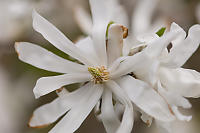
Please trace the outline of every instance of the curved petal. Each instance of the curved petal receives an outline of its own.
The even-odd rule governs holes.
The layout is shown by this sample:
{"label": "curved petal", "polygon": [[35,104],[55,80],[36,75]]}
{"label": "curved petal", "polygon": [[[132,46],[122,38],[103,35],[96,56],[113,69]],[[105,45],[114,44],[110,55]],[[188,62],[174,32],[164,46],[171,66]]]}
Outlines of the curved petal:
{"label": "curved petal", "polygon": [[199,35],[200,33],[200,25],[193,25],[189,30],[188,35],[186,39],[181,41],[179,39],[178,44],[174,45],[173,46],[168,56],[164,61],[163,59],[163,65],[166,66],[170,67],[175,68],[181,67],[192,55],[197,49],[199,45],[200,41]]}
{"label": "curved petal", "polygon": [[60,97],[62,97],[68,94],[69,94],[69,92],[65,87],[61,87],[61,88],[56,90],[56,94]]}
{"label": "curved petal", "polygon": [[86,85],[78,89],[77,90],[67,94],[63,95],[62,96],[57,98],[52,102],[44,105],[35,110],[32,117],[29,122],[29,126],[32,127],[41,127],[41,126],[50,124],[54,122],[60,117],[63,115],[72,108],[76,106],[80,101],[84,100],[91,95],[88,95],[91,93],[91,89],[89,89],[91,86],[91,84],[86,84]]}
{"label": "curved petal", "polygon": [[112,78],[117,78],[123,75],[125,75],[134,71],[136,71],[140,69],[141,68],[147,67],[153,63],[152,59],[148,57],[148,55],[143,51],[141,52],[140,52],[132,56],[125,57],[121,58],[118,59],[116,63],[114,61],[113,65],[115,65],[114,67],[116,70],[110,74]]}
{"label": "curved petal", "polygon": [[200,73],[194,70],[188,69],[178,68],[176,69],[160,68],[159,73],[160,79],[162,84],[169,90],[179,94],[182,96],[187,97],[192,97],[196,98],[200,97]]}
{"label": "curved petal", "polygon": [[83,100],[68,112],[61,121],[57,124],[56,125],[49,133],[72,133],[76,131],[80,126],[82,123],[86,118],[94,107],[100,98],[103,92],[103,87],[99,85],[95,85],[89,89],[93,91],[91,92],[89,97],[86,98],[88,99]]}
{"label": "curved petal", "polygon": [[41,96],[42,96],[56,90],[66,85],[72,84],[74,83],[78,83],[82,82],[89,81],[91,77],[90,78],[90,74],[86,74],[88,73],[84,74],[66,74],[57,76],[45,77],[40,78],[37,82],[33,90],[35,97],[38,98]]}
{"label": "curved petal", "polygon": [[82,72],[87,71],[87,68],[85,66],[69,61],[58,56],[43,48],[37,45],[31,43],[25,42],[18,42],[20,43],[15,43],[15,48],[18,54],[20,60],[21,60],[27,63],[42,69],[55,72],[64,73],[69,73]]}
{"label": "curved petal", "polygon": [[101,119],[103,123],[107,133],[115,133],[120,124],[120,122],[117,115],[115,113],[113,105],[112,93],[109,89],[105,88],[102,98],[101,113]]}
{"label": "curved petal", "polygon": [[190,121],[192,117],[191,116],[187,116],[180,114],[182,113],[178,110],[178,106],[185,108],[191,108],[191,105],[189,101],[183,97],[178,94],[174,93],[173,92],[173,91],[168,90],[168,91],[162,87],[160,83],[158,81],[158,91],[166,100],[170,106],[171,110],[179,120],[184,121]]}
{"label": "curved petal", "polygon": [[[146,52],[149,57],[154,58],[158,58],[165,49],[169,44],[171,42],[175,40],[181,35],[182,35],[182,29],[178,28],[174,28],[176,29],[171,30],[165,34],[161,37],[156,39],[154,39],[150,42],[149,43],[147,46],[147,47],[144,51]],[[175,26],[175,23],[172,23],[171,26],[172,28],[174,24]]]}
{"label": "curved petal", "polygon": [[110,80],[109,82],[106,82],[106,86],[110,89],[111,89],[113,93],[117,98],[125,107],[122,120],[120,125],[117,130],[116,133],[130,133],[132,129],[133,125],[134,117],[133,111],[133,107],[130,100],[129,99],[126,93],[123,91],[122,90],[118,84],[114,81]]}
{"label": "curved petal", "polygon": [[145,122],[148,127],[150,127],[152,123],[153,119],[153,117],[149,116],[149,115],[142,111],[141,110],[142,115],[141,116],[142,121]]}
{"label": "curved petal", "polygon": [[138,34],[142,33],[142,34],[148,31],[151,27],[151,20],[157,4],[158,2],[158,0],[150,0],[152,1],[146,0],[140,0],[137,5],[133,13],[132,18],[132,31],[134,34]]}
{"label": "curved petal", "polygon": [[122,25],[117,24],[113,24],[109,27],[108,32],[107,48],[108,66],[109,64],[110,66],[112,62],[113,62],[122,55],[123,41],[123,35],[124,33]]}
{"label": "curved petal", "polygon": [[132,101],[135,104],[146,113],[156,119],[164,121],[170,121],[174,119],[174,117],[171,113],[166,102],[163,99],[156,91],[147,84],[145,82],[132,78],[134,77],[128,76],[124,76],[124,77],[118,80],[119,85],[125,90],[129,97]]}
{"label": "curved petal", "polygon": [[68,38],[54,26],[50,23],[44,18],[41,16],[35,11],[33,11],[33,16],[32,14],[33,20],[33,28],[38,32],[42,34],[45,39],[46,39],[57,48],[73,57],[77,59],[81,62],[88,65],[90,65],[93,63],[89,60],[90,58],[85,56]]}
{"label": "curved petal", "polygon": [[158,82],[158,85],[157,89],[158,87],[158,92],[162,95],[170,106],[175,106],[173,105],[185,108],[191,108],[191,106],[192,106],[188,100],[179,94],[175,93],[175,92],[170,90],[166,90],[166,88],[163,88],[160,82]]}
{"label": "curved petal", "polygon": [[75,19],[78,24],[78,25],[83,32],[84,33],[87,35],[90,35],[91,34],[92,24],[92,19],[90,15],[86,10],[81,7],[77,6],[79,7],[76,7],[74,11],[75,13]]}
{"label": "curved petal", "polygon": [[176,106],[172,106],[172,109],[177,118],[182,121],[190,121],[192,118],[192,116],[186,116],[182,114],[181,113],[178,109],[178,107]]}

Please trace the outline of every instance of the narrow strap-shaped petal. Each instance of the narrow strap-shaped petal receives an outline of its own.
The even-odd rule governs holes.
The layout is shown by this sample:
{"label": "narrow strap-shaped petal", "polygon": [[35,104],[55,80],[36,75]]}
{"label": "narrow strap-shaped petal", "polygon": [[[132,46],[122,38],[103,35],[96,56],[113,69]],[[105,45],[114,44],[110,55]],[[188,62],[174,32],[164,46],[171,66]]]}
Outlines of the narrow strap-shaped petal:
{"label": "narrow strap-shaped petal", "polygon": [[148,66],[150,66],[148,65],[152,63],[152,60],[147,56],[145,52],[140,52],[132,56],[124,57],[117,59],[116,62],[113,63],[113,66],[112,66],[111,65],[112,71],[113,69],[112,67],[113,67],[117,70],[114,71],[110,74],[112,78],[116,78],[134,71],[135,70],[139,69],[141,67]]}
{"label": "narrow strap-shaped petal", "polygon": [[109,19],[107,15],[108,13],[108,9],[106,7],[106,0],[100,0],[102,1],[96,0],[89,0],[92,14],[93,25],[92,32],[91,36],[93,41],[94,47],[99,58],[99,63],[104,66],[107,66],[107,62],[106,47],[106,32],[107,26],[109,23]]}
{"label": "narrow strap-shaped petal", "polygon": [[90,58],[85,56],[84,55],[68,38],[54,26],[50,23],[44,18],[41,16],[35,11],[33,11],[33,28],[37,31],[42,34],[45,39],[46,39],[53,45],[57,48],[73,57],[77,59],[81,62],[88,65],[90,65],[93,63],[90,60]]}
{"label": "narrow strap-shaped petal", "polygon": [[92,87],[91,86],[92,92],[91,91],[90,96],[86,99],[82,101],[68,112],[61,121],[57,124],[56,125],[49,133],[72,133],[76,131],[80,126],[82,123],[86,118],[94,107],[100,98],[103,92],[103,89],[101,85],[96,85]]}
{"label": "narrow strap-shaped petal", "polygon": [[[199,47],[200,41],[199,35],[200,33],[200,25],[193,25],[189,30],[188,35],[186,39],[178,40],[180,41],[176,42],[176,45],[173,45],[169,53],[167,58],[162,61],[163,63],[163,65],[168,66],[173,68],[177,68],[182,66],[192,55],[197,49]],[[180,27],[179,29],[181,29]]]}
{"label": "narrow strap-shaped petal", "polygon": [[179,120],[184,121],[190,121],[192,118],[192,116],[186,116],[184,115],[179,111],[177,106],[172,106],[172,109],[175,115]]}
{"label": "narrow strap-shaped petal", "polygon": [[142,110],[149,115],[155,118],[156,119],[164,121],[170,121],[174,119],[174,117],[170,111],[168,107],[168,105],[158,93],[152,88],[147,84],[145,82],[132,78],[134,77],[128,76],[124,76],[124,77],[118,80],[118,82],[122,89],[127,93],[129,97],[132,101],[135,104]]}
{"label": "narrow strap-shaped petal", "polygon": [[110,89],[111,89],[113,93],[117,98],[125,107],[122,120],[120,125],[116,132],[117,133],[131,133],[131,132],[133,125],[134,119],[133,108],[132,104],[127,95],[120,87],[115,81],[111,80],[108,82],[106,82],[106,86]]}
{"label": "narrow strap-shaped petal", "polygon": [[189,69],[179,68],[175,69],[161,68],[159,71],[159,76],[162,84],[169,90],[175,93],[177,93],[181,95],[182,96],[187,97],[191,97],[196,98],[200,97],[200,73],[194,70]]}
{"label": "narrow strap-shaped petal", "polygon": [[87,35],[90,35],[91,34],[92,24],[92,19],[90,15],[86,10],[81,7],[77,6],[79,7],[76,7],[74,11],[75,13],[75,19],[78,24],[78,25],[83,32],[84,33]]}
{"label": "narrow strap-shaped petal", "polygon": [[90,36],[87,37],[83,39],[82,39],[75,44],[85,55],[90,56],[90,57],[93,61],[93,65],[97,65],[98,63],[98,59],[97,54],[94,47],[93,42]]}
{"label": "narrow strap-shaped petal", "polygon": [[30,118],[29,126],[32,127],[39,127],[50,124],[54,122],[60,117],[63,115],[69,110],[75,106],[81,101],[90,96],[91,95],[89,95],[92,90],[88,88],[92,87],[91,86],[91,84],[89,83],[78,89],[77,90],[67,94],[60,96],[50,103],[44,105],[35,110],[31,119]]}
{"label": "narrow strap-shaped petal", "polygon": [[90,78],[90,74],[84,73],[86,74],[66,74],[57,76],[43,77],[38,80],[33,90],[35,97],[38,98],[41,96],[42,96],[56,90],[66,85],[72,84],[74,83],[78,83],[82,82],[89,81],[91,77]]}
{"label": "narrow strap-shaped petal", "polygon": [[109,65],[111,65],[112,61],[113,62],[122,55],[123,41],[123,35],[124,33],[122,25],[117,24],[113,24],[109,27],[108,32],[107,48],[108,64]]}
{"label": "narrow strap-shaped petal", "polygon": [[43,69],[50,71],[62,73],[71,73],[87,71],[87,69],[85,66],[69,61],[58,56],[43,48],[34,44],[26,42],[20,42],[15,44],[15,48],[18,54],[20,60],[37,67]]}
{"label": "narrow strap-shaped petal", "polygon": [[102,97],[101,113],[101,119],[103,123],[107,133],[115,133],[120,124],[120,122],[117,115],[115,113],[112,100],[113,100],[112,98],[112,94],[111,90],[107,89],[105,89]]}
{"label": "narrow strap-shaped petal", "polygon": [[121,24],[127,27],[129,27],[128,16],[124,7],[121,5],[119,0],[107,0],[106,3],[107,9],[108,7],[109,19],[110,21],[114,21],[116,23]]}
{"label": "narrow strap-shaped petal", "polygon": [[134,34],[138,34],[146,32],[151,28],[151,21],[153,14],[154,11],[158,2],[158,0],[150,0],[152,1],[146,0],[139,0],[137,5],[133,13],[132,18],[132,31]]}
{"label": "narrow strap-shaped petal", "polygon": [[[106,18],[100,18],[101,20],[107,18],[106,16],[108,16],[109,20],[123,25],[128,26],[128,17],[124,8],[120,5],[119,0],[106,0],[106,4],[103,4],[99,5],[99,8],[103,9],[107,8],[108,9],[107,14],[103,13],[104,16],[102,16]],[[85,34],[90,35],[92,30],[92,19],[88,12],[87,11],[80,7],[76,7],[75,14],[75,18],[78,23],[78,24],[81,29]],[[97,20],[96,19],[96,15],[92,15],[94,16],[93,21]],[[92,14],[98,13],[98,11],[92,9],[95,13]],[[92,2],[91,1],[91,6],[93,6]],[[100,7],[101,6],[103,7]],[[98,16],[100,15],[97,15]]]}

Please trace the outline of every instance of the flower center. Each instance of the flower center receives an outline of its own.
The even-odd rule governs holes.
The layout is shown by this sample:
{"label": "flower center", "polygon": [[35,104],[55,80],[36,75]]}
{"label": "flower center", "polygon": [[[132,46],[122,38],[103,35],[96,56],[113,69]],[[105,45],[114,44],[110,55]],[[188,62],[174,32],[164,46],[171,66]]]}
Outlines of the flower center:
{"label": "flower center", "polygon": [[103,66],[99,67],[88,67],[88,71],[89,71],[93,78],[91,79],[93,80],[95,84],[103,84],[101,83],[105,82],[109,80],[109,73],[105,67]]}

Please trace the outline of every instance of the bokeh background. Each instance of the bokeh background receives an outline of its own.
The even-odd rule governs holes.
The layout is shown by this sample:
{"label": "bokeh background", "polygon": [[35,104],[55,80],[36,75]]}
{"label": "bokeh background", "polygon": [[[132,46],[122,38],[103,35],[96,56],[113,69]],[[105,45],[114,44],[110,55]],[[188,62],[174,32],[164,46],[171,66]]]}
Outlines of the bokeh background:
{"label": "bokeh background", "polygon": [[[44,76],[57,75],[53,73],[39,69],[19,61],[14,49],[14,42],[21,41],[25,41],[34,43],[46,48],[51,51],[67,59],[68,57],[48,43],[41,35],[33,30],[32,25],[32,19],[31,14],[33,9],[35,9],[57,27],[73,41],[76,41],[79,37],[84,35],[79,28],[74,17],[74,12],[77,6],[80,6],[90,12],[88,0],[0,0],[0,133],[47,133],[53,126],[53,124],[47,128],[37,129],[28,128],[27,124],[33,111],[38,107],[53,100],[57,96],[54,92],[43,97],[37,100],[34,97],[32,90],[38,78]],[[152,18],[152,22],[159,17],[165,18],[166,23],[175,22],[177,23],[187,31],[193,24],[200,23],[200,0],[159,0],[156,10]],[[178,122],[173,125],[178,128],[175,133],[200,133],[200,99],[190,99],[193,106],[193,108],[184,113],[189,114],[193,114],[193,119],[189,122]],[[92,112],[87,119],[78,130],[77,133],[104,133],[103,125],[94,117]],[[135,133],[158,133],[153,123],[151,127],[147,127],[140,119],[140,114],[137,115],[133,131]],[[186,68],[191,68],[200,71],[200,48],[197,51],[184,66]],[[141,0],[121,0],[120,2],[125,8],[130,18],[136,7],[137,9],[137,3]],[[72,88],[75,86],[67,86],[67,88]]]}

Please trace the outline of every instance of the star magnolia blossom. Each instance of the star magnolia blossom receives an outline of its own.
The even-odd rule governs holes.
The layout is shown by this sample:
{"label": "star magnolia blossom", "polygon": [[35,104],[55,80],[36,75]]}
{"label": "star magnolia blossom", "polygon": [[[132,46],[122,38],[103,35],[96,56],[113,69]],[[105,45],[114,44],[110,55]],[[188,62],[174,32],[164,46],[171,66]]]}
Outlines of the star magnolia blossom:
{"label": "star magnolia blossom", "polygon": [[[190,108],[191,106],[190,102],[185,98],[190,97],[196,98],[200,97],[200,81],[199,83],[200,74],[194,70],[181,68],[181,67],[197,49],[199,45],[200,41],[199,37],[200,31],[200,25],[195,25],[191,27],[186,38],[186,32],[180,27],[176,24],[174,22],[171,26],[170,31],[180,30],[180,35],[176,38],[171,40],[161,49],[159,53],[155,54],[155,52],[145,60],[149,60],[145,66],[149,66],[145,68],[140,68],[134,72],[136,77],[145,81],[152,85],[166,101],[167,102],[172,113],[176,116],[178,120],[187,121],[191,120],[192,116],[186,116],[182,115],[178,108],[179,107],[186,108]],[[165,129],[165,133],[166,132],[172,133],[170,123],[164,123],[157,120],[158,127]],[[150,41],[148,44],[150,48],[151,42],[155,42],[165,37],[165,33],[162,38],[155,35],[155,38]],[[171,41],[172,47],[168,51],[167,46]],[[151,121],[152,118],[145,116],[147,119],[145,120]],[[157,47],[155,46],[152,45],[152,47]],[[156,48],[153,49],[156,50]]]}
{"label": "star magnolia blossom", "polygon": [[[34,127],[42,127],[54,122],[60,117],[67,113],[63,118],[49,133],[67,133],[75,132],[94,107],[99,105],[101,101],[100,114],[101,112],[101,119],[107,132],[127,133],[131,132],[133,121],[133,109],[131,101],[147,114],[161,121],[172,121],[174,118],[163,98],[150,86],[148,84],[129,75],[132,72],[143,66],[146,60],[142,61],[148,52],[151,55],[152,46],[156,46],[158,42],[153,43],[142,52],[137,53],[133,56],[129,56],[119,57],[122,55],[123,43],[123,38],[126,37],[127,31],[125,27],[117,24],[108,25],[110,21],[108,16],[104,16],[101,12],[106,12],[106,8],[98,8],[106,2],[91,0],[90,2],[92,10],[93,22],[92,31],[90,36],[74,44],[57,29],[45,19],[36,12],[33,12],[33,25],[34,29],[42,34],[45,39],[46,39],[56,47],[81,62],[80,64],[66,60],[34,44],[25,42],[16,43],[15,47],[20,59],[25,62],[45,70],[61,73],[63,75],[39,78],[33,91],[36,97],[37,98],[56,90],[68,84],[79,83],[83,82],[85,84],[75,91],[68,93],[61,91],[63,93],[59,97],[52,102],[39,108],[33,113],[33,117],[30,121],[29,126]],[[177,30],[168,33],[165,37],[160,40],[160,44],[165,44],[173,38],[177,37],[180,32]],[[120,120],[114,107],[113,98],[116,103],[121,103],[124,107],[122,120]],[[106,39],[106,31],[108,31],[108,35]],[[158,48],[159,48],[164,45],[159,45]],[[158,53],[160,51],[154,51]]]}
{"label": "star magnolia blossom", "polygon": [[[149,45],[147,49],[151,49],[153,54],[152,58],[148,52],[148,57],[144,56],[143,60],[146,60],[146,64],[139,68],[133,71],[134,76],[149,83],[158,93],[165,100],[167,105],[169,106],[169,110],[180,120],[184,120],[189,121],[191,118],[191,116],[183,116],[179,111],[177,107],[190,108],[191,106],[188,100],[183,97],[199,97],[199,91],[198,72],[191,70],[180,68],[176,68],[183,65],[186,61],[193,53],[197,49],[199,42],[197,35],[199,34],[199,25],[193,26],[189,31],[188,37],[185,40],[186,34],[177,24],[173,23],[171,27],[171,32],[176,30],[180,31],[180,35],[176,38],[170,38],[166,39],[166,35],[160,38],[154,33],[158,30],[158,27],[162,27],[165,22],[161,18],[152,25],[151,23],[151,19],[157,3],[157,0],[150,1],[148,0],[142,0],[138,2],[138,7],[134,10],[132,18],[132,31],[127,41],[125,42],[123,52],[123,56],[129,55],[133,55],[141,51],[149,51],[144,49]],[[128,22],[126,14],[119,2],[114,0],[109,0],[109,6],[114,5],[119,8],[110,8],[109,12],[111,19],[115,22],[126,24]],[[92,23],[90,17],[84,10],[80,9],[76,11],[76,16],[78,23],[83,31],[87,34],[90,34],[91,30],[87,26],[91,27]],[[171,132],[171,123],[167,123],[156,120],[156,123],[161,130],[167,132]],[[141,118],[145,122],[150,126],[153,117],[140,110],[142,114]],[[173,45],[171,50],[168,52],[166,47],[171,41]],[[126,85],[128,78],[120,84]],[[131,88],[137,85],[133,84],[130,89],[130,92],[127,94],[131,94]],[[116,13],[121,11],[121,14],[116,17]],[[160,43],[164,40],[169,43]],[[152,44],[153,40],[154,42],[155,47]],[[79,19],[80,17],[84,19]],[[149,47],[153,47],[152,49]]]}

